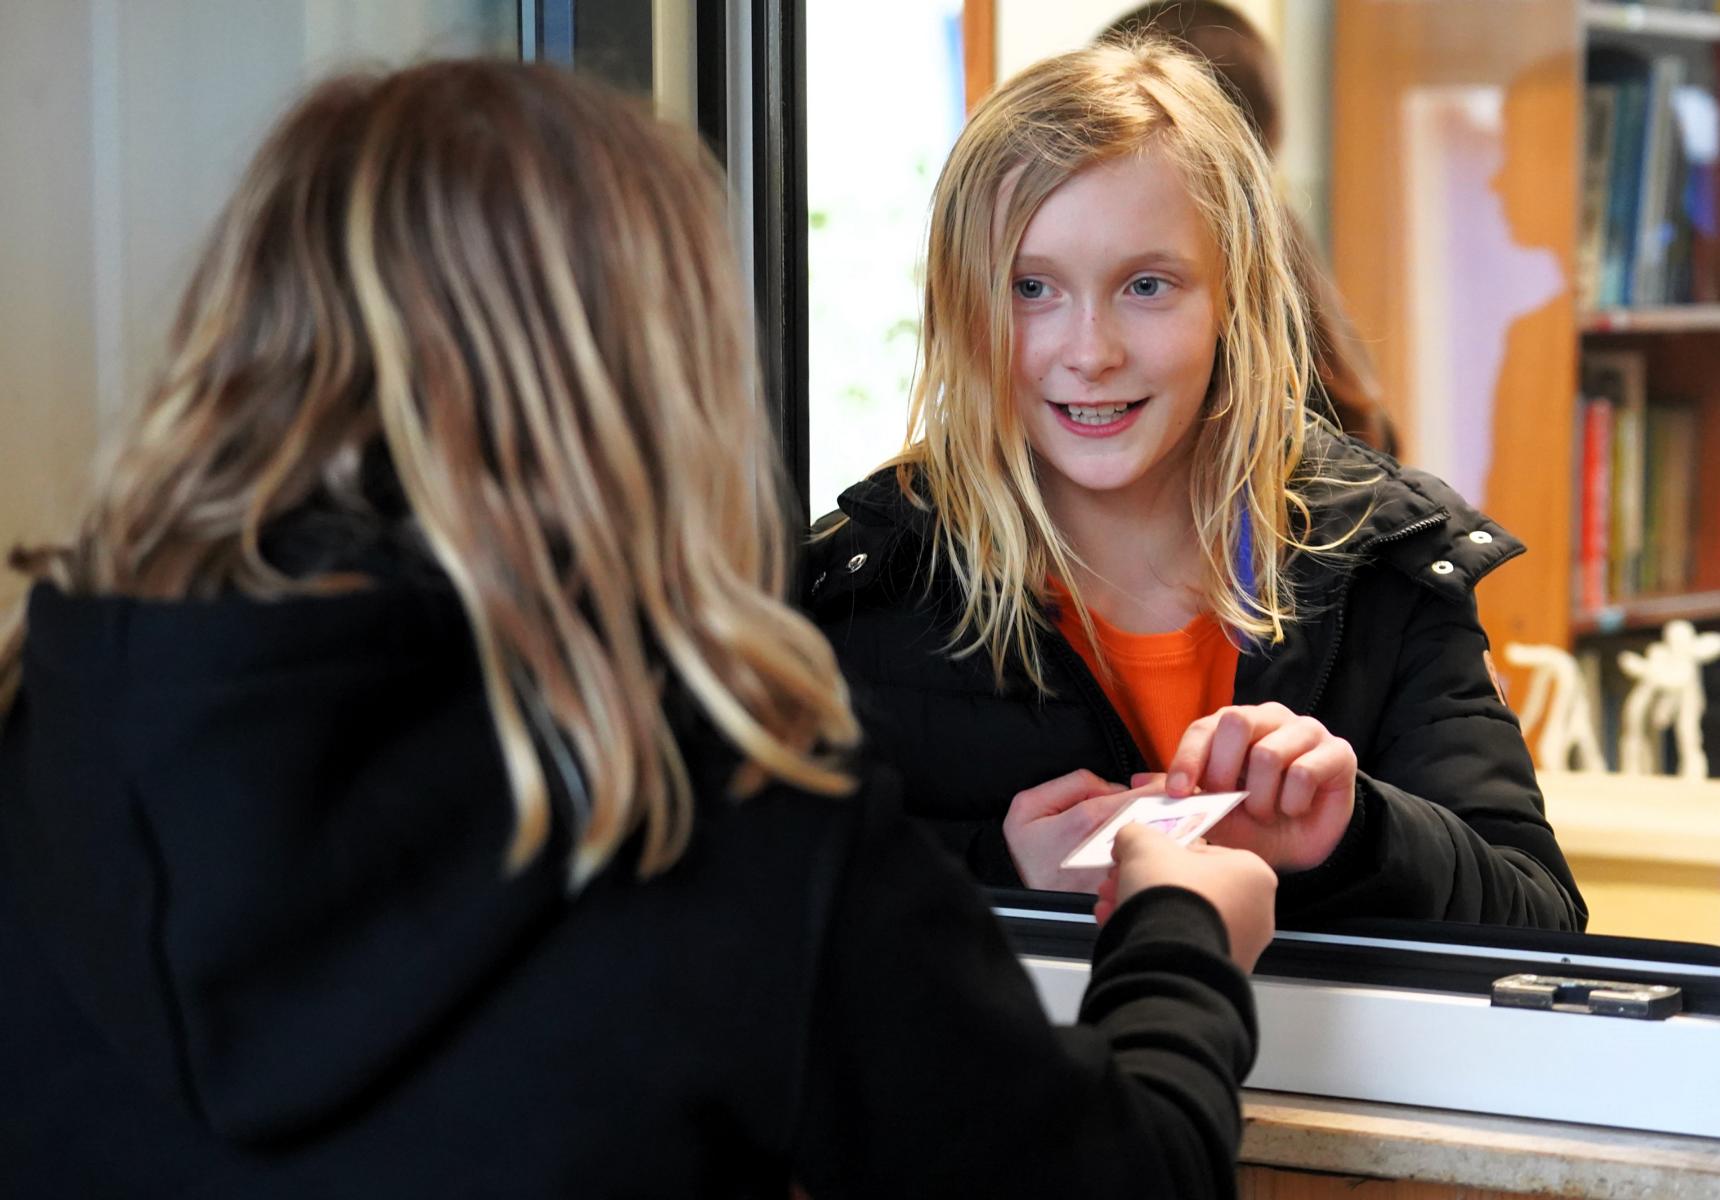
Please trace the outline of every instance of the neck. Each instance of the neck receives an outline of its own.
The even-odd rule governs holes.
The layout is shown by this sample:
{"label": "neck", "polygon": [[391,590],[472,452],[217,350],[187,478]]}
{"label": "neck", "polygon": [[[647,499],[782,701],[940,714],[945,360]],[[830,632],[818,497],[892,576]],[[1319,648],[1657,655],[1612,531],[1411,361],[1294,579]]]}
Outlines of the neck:
{"label": "neck", "polygon": [[1077,568],[1075,581],[1089,607],[1108,622],[1128,632],[1163,632],[1184,627],[1202,608],[1200,587],[1204,574],[1204,564],[1195,533],[1191,503],[1189,462],[1185,459],[1173,465],[1168,463],[1131,487],[1114,491],[1096,491],[1075,487],[1051,473],[1042,478],[1041,489],[1050,515],[1085,565]]}

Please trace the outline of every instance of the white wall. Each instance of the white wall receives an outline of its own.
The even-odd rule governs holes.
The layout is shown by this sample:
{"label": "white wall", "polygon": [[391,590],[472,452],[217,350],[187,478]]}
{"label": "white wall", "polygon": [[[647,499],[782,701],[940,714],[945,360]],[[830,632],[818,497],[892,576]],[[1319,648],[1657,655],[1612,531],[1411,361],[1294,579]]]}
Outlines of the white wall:
{"label": "white wall", "polygon": [[[518,45],[515,0],[0,0],[0,559],[13,544],[62,537],[83,495],[97,439],[123,409],[139,399],[162,364],[165,334],[199,246],[265,129],[306,82],[338,67],[484,49],[505,53]],[[22,581],[0,569],[0,605],[17,595]]]}
{"label": "white wall", "polygon": [[[39,536],[68,512],[82,485],[82,466],[93,440],[95,376],[90,349],[94,341],[93,258],[91,247],[92,159],[87,131],[90,120],[90,6],[87,0],[60,0],[56,3],[0,4],[0,559],[23,536]],[[19,592],[19,584],[0,566],[0,603]]]}

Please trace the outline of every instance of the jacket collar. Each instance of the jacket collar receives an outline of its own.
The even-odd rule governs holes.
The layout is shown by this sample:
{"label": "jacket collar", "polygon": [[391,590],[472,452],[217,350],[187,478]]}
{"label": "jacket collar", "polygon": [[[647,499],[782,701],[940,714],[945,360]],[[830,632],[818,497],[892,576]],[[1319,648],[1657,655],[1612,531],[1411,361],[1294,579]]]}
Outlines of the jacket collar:
{"label": "jacket collar", "polygon": [[[1313,513],[1311,542],[1317,545],[1353,531],[1336,554],[1300,555],[1291,567],[1300,587],[1319,595],[1337,589],[1363,563],[1376,562],[1396,570],[1435,593],[1463,601],[1485,575],[1525,550],[1523,544],[1432,474],[1402,465],[1354,440],[1316,428],[1310,433],[1302,487]],[[891,467],[853,485],[838,498],[839,511],[850,520],[840,537],[829,539],[825,553],[814,553],[815,594],[822,600],[825,590],[857,591],[885,573],[886,566],[907,550],[923,555],[935,532],[935,514],[905,496]]]}

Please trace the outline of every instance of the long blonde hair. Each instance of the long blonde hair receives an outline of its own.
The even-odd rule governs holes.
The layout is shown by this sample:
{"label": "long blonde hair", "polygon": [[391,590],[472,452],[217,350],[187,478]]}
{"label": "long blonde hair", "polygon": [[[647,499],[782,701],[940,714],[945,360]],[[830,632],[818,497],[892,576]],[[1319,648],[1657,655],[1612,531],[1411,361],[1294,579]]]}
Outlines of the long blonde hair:
{"label": "long blonde hair", "polygon": [[[857,739],[835,658],[815,629],[784,603],[787,544],[779,475],[762,408],[751,330],[729,241],[719,174],[692,137],[659,124],[633,102],[550,67],[463,60],[331,81],[310,92],[266,141],[220,221],[176,320],[166,372],[141,410],[71,545],[17,559],[69,591],[174,599],[236,590],[261,599],[354,586],[348,577],[288,578],[260,549],[270,523],[313,502],[374,518],[359,479],[364,458],[386,451],[422,543],[458,592],[473,634],[518,818],[509,863],[523,864],[547,842],[552,776],[580,798],[571,880],[582,883],[642,827],[641,875],[672,865],[689,839],[693,801],[688,773],[663,707],[665,688],[682,687],[744,758],[734,789],[743,793],[770,777],[832,795],[853,786],[833,755]],[[19,684],[22,617],[0,656],[0,711]]]}
{"label": "long blonde hair", "polygon": [[1218,248],[1223,265],[1217,362],[1194,453],[1191,502],[1203,563],[1202,602],[1226,627],[1243,637],[1277,640],[1296,610],[1285,564],[1304,543],[1311,512],[1296,485],[1304,453],[1310,361],[1306,303],[1296,284],[1287,224],[1266,157],[1241,112],[1199,60],[1160,38],[1101,44],[1041,61],[1006,81],[979,107],[957,141],[934,189],[920,353],[906,449],[891,462],[904,493],[936,514],[936,567],[953,571],[965,600],[952,642],[958,653],[987,652],[1000,681],[1012,655],[1043,685],[1038,652],[1045,581],[1051,574],[1064,581],[1091,637],[1091,619],[1076,582],[1077,555],[1053,523],[1036,484],[1034,460],[1011,397],[1013,259],[1029,221],[1050,193],[1083,169],[1151,148],[1175,163]]}

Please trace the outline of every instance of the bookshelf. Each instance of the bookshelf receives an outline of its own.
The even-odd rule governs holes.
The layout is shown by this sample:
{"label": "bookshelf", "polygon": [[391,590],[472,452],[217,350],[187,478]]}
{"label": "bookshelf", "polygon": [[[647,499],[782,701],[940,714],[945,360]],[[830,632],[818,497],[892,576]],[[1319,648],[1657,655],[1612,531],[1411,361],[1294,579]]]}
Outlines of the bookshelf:
{"label": "bookshelf", "polygon": [[1581,332],[1587,334],[1621,332],[1663,333],[1693,331],[1720,331],[1720,304],[1679,304],[1673,305],[1601,308],[1585,311],[1581,317]]}
{"label": "bookshelf", "polygon": [[1642,3],[1624,4],[1590,2],[1582,5],[1581,19],[1589,31],[1714,41],[1720,41],[1720,14],[1667,8]]}
{"label": "bookshelf", "polygon": [[1573,632],[1579,636],[1595,634],[1610,635],[1634,630],[1655,629],[1674,619],[1683,619],[1698,623],[1720,621],[1720,591],[1702,591],[1636,598],[1596,608],[1576,608],[1573,619]]}
{"label": "bookshelf", "polygon": [[[1532,550],[1485,581],[1478,595],[1491,640],[1553,643],[1580,650],[1646,634],[1674,617],[1720,624],[1720,150],[1693,158],[1692,129],[1720,138],[1720,10],[1573,0],[1444,0],[1438,5],[1407,5],[1391,0],[1336,0],[1335,9],[1332,226],[1334,271],[1362,334],[1372,340],[1408,457],[1443,473],[1469,469],[1478,483],[1467,492]],[[1591,442],[1602,417],[1590,410],[1602,378],[1596,364],[1623,370],[1632,390],[1613,398],[1636,413],[1618,462]],[[1558,285],[1538,292],[1516,281],[1551,263]],[[1444,405],[1457,409],[1446,441],[1427,437]],[[1634,152],[1596,114],[1639,132]],[[1621,88],[1635,90],[1639,111],[1617,106]],[[1460,268],[1440,270],[1428,242]],[[1634,497],[1621,518],[1612,508],[1618,496]],[[1606,190],[1625,178],[1635,194]]]}

